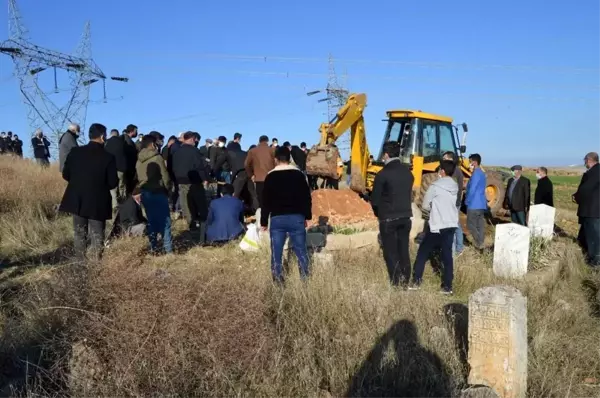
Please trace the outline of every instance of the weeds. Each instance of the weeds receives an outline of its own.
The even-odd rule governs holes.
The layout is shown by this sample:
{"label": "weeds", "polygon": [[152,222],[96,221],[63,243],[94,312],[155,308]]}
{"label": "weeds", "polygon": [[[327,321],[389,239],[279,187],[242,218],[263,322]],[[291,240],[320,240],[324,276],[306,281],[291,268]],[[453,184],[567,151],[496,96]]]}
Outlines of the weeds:
{"label": "weeds", "polygon": [[[456,263],[454,297],[437,296],[440,280],[427,265],[424,288],[421,292],[406,292],[390,287],[378,249],[364,249],[336,254],[333,267],[315,269],[307,283],[300,282],[294,267],[284,289],[271,284],[268,255],[243,253],[234,245],[217,248],[193,248],[183,254],[155,257],[145,255],[145,239],[120,239],[110,246],[101,264],[84,265],[64,259],[58,264],[0,280],[0,358],[2,395],[85,396],[354,396],[456,396],[466,384],[466,304],[469,294],[481,287],[500,283],[516,285],[528,298],[529,364],[529,397],[594,396],[598,391],[583,384],[584,378],[600,378],[600,328],[596,299],[600,278],[587,270],[575,245],[562,237],[547,243],[532,241],[530,278],[512,281],[502,280],[492,275],[492,253],[482,254],[468,247]],[[14,166],[0,158],[0,170],[13,170],[13,184],[4,185],[0,236],[2,252],[22,261],[32,258],[41,263],[40,256],[70,242],[69,219],[44,212],[59,202],[64,185],[55,169],[41,171],[48,194],[39,197],[24,195],[26,185],[36,185],[33,165]]]}

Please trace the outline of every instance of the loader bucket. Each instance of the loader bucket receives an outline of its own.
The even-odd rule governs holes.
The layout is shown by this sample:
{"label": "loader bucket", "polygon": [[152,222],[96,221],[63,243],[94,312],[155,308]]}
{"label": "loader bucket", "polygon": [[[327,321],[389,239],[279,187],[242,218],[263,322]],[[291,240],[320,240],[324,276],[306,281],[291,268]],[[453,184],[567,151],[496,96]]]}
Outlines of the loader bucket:
{"label": "loader bucket", "polygon": [[337,165],[339,156],[339,150],[335,147],[314,145],[310,150],[307,156],[306,170],[308,175],[338,179]]}

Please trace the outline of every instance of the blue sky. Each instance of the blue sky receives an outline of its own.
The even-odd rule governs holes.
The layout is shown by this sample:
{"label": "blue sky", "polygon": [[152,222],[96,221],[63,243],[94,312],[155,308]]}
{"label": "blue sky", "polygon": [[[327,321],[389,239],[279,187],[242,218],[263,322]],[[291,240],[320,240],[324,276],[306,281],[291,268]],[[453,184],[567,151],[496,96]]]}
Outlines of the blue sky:
{"label": "blue sky", "polygon": [[[267,1],[207,1],[177,0],[170,2],[127,1],[19,0],[18,5],[35,44],[70,53],[76,48],[86,20],[91,20],[93,58],[108,76],[129,76],[130,83],[108,82],[108,103],[102,103],[102,88],[99,84],[91,90],[87,121],[121,129],[130,122],[138,125],[143,132],[155,129],[167,135],[190,129],[200,132],[203,138],[242,132],[245,146],[255,143],[259,135],[276,136],[281,141],[316,143],[318,125],[325,120],[326,105],[317,103],[318,96],[306,97],[305,92],[326,87],[329,53],[334,55],[336,70],[351,91],[367,93],[369,105],[365,113],[369,145],[374,153],[383,138],[385,109],[410,108],[451,116],[458,122],[469,122],[468,152],[480,152],[487,164],[565,165],[581,162],[584,152],[600,150],[600,75],[599,4],[597,0],[578,0],[576,7],[554,0],[486,2],[478,1],[376,1],[366,2],[305,0],[301,2]],[[13,130],[26,139],[30,134],[16,79],[10,77],[12,66],[11,59],[0,54],[0,130]],[[1,1],[0,24],[7,26],[6,0]],[[69,84],[66,76],[59,75],[59,89]],[[0,29],[0,40],[7,38],[8,28]],[[52,78],[47,78],[49,92],[53,89]]]}

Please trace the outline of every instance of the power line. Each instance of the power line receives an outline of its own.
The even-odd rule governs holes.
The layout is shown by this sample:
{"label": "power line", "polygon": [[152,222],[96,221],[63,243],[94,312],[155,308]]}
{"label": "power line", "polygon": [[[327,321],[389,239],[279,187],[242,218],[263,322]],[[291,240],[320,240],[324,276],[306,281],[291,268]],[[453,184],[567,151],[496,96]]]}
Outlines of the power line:
{"label": "power line", "polygon": [[[18,8],[16,0],[8,0],[8,16],[9,38],[0,44],[0,54],[5,54],[12,59],[14,66],[14,75],[19,81],[19,87],[23,98],[30,127],[32,131],[42,127],[50,129],[57,139],[67,124],[77,122],[84,130],[89,100],[90,85],[101,81],[104,91],[104,96],[106,100],[106,80],[127,81],[124,77],[109,77],[96,65],[91,55],[91,37],[89,21],[85,26],[79,45],[73,55],[63,53],[42,47],[32,43]],[[54,93],[59,93],[57,71],[66,71],[70,81],[70,94],[68,99],[60,106],[53,101],[39,83],[39,78],[42,73],[50,75],[54,82]]]}
{"label": "power line", "polygon": [[[269,71],[247,70],[229,70],[220,69],[216,70],[202,70],[200,75],[213,74],[229,75],[236,74],[252,77],[259,76],[265,76],[276,77],[284,79],[297,78],[328,78],[329,74],[324,73],[295,71],[291,72],[287,71]],[[441,78],[415,78],[415,76],[384,76],[377,74],[344,74],[347,78],[389,81],[415,81],[420,83],[429,82],[439,84],[472,84],[480,86],[482,82],[474,80]],[[592,90],[596,91],[600,90],[600,85],[578,86],[580,85],[565,85],[553,84],[549,85],[529,84],[518,84],[519,87],[546,89],[563,89]],[[158,65],[146,65],[139,67],[147,69],[172,70],[174,68]],[[188,74],[199,75],[198,69],[176,69],[176,73],[184,73]]]}
{"label": "power line", "polygon": [[[544,71],[590,73],[596,73],[600,72],[599,68],[568,66],[542,65],[517,65],[503,64],[449,63],[425,61],[388,60],[368,58],[361,59],[341,58],[336,58],[336,62],[340,64],[374,64],[395,66],[410,66],[426,68],[457,69],[503,69],[517,71]],[[189,52],[173,52],[165,53],[128,51],[126,54],[132,56],[137,56],[162,57],[176,55],[200,58],[245,61],[252,61],[266,63],[271,62],[316,63],[328,63],[328,58],[292,56],[250,55],[236,54]],[[110,56],[115,54],[111,51]]]}

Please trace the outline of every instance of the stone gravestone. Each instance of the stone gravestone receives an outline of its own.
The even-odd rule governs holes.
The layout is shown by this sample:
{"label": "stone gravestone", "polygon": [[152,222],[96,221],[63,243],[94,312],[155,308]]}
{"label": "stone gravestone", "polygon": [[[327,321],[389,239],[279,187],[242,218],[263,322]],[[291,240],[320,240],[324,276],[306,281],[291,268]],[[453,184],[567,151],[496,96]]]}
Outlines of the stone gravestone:
{"label": "stone gravestone", "polygon": [[518,278],[523,276],[527,273],[530,241],[530,233],[529,228],[517,224],[512,223],[508,224],[501,224],[496,226],[493,261],[493,271],[496,276],[507,278]]}
{"label": "stone gravestone", "polygon": [[541,237],[547,239],[551,239],[553,235],[556,210],[555,208],[544,204],[540,204],[538,205],[534,205],[530,207],[528,223],[532,237]]}
{"label": "stone gravestone", "polygon": [[479,289],[469,297],[469,320],[468,333],[469,339],[468,360],[470,367],[468,381],[469,385],[484,385],[490,387],[502,398],[522,398],[526,397],[527,382],[527,300],[518,289],[508,286],[493,286]]}

